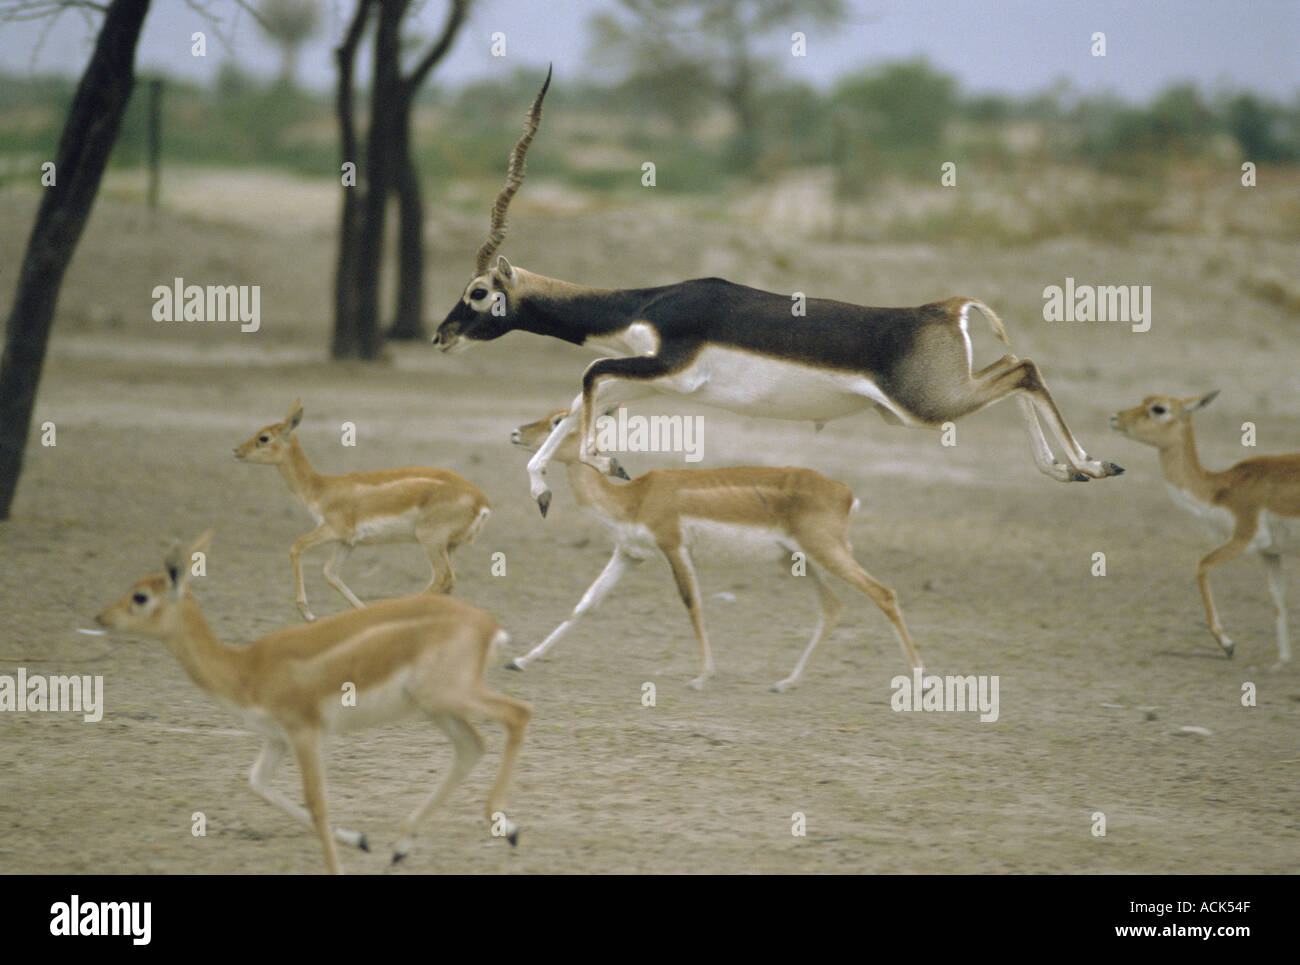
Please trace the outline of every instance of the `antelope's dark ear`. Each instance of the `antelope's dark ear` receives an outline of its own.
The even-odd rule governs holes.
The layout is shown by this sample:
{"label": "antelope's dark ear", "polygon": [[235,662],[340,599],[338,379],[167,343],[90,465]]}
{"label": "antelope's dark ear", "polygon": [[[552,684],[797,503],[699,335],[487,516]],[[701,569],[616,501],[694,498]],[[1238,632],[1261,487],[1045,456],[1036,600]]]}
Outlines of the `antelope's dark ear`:
{"label": "antelope's dark ear", "polygon": [[498,256],[494,269],[494,273],[498,275],[503,280],[507,282],[514,282],[514,271],[512,266],[504,256]]}
{"label": "antelope's dark ear", "polygon": [[1215,389],[1209,392],[1191,402],[1184,405],[1182,409],[1184,416],[1205,407],[1215,399],[1218,395],[1220,390]]}
{"label": "antelope's dark ear", "polygon": [[180,542],[173,543],[164,564],[172,596],[179,598],[188,582],[195,555],[199,553],[206,553],[210,545],[214,530],[208,529],[183,553]]}
{"label": "antelope's dark ear", "polygon": [[303,417],[303,405],[300,396],[290,406],[286,414],[285,423],[287,432],[293,432],[300,423]]}

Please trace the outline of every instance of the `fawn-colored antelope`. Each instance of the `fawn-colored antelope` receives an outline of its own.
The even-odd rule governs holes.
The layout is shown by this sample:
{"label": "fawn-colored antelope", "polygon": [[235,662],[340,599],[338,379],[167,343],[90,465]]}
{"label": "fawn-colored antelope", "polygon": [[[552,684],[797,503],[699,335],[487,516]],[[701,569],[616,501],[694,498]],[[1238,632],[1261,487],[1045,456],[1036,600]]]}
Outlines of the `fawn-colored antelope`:
{"label": "fawn-colored antelope", "polygon": [[[192,554],[208,549],[210,530],[183,555],[178,544],[167,557],[164,572],[140,578],[128,593],[96,616],[100,625],[161,640],[199,687],[228,704],[265,742],[248,778],[254,792],[287,814],[317,830],[329,873],[341,872],[334,839],[369,851],[364,834],[329,825],[322,751],[322,736],[422,715],[449,736],[456,756],[443,782],[402,823],[393,857],[394,863],[409,854],[416,827],[459,784],[484,751],[483,740],[468,719],[477,715],[501,722],[508,732],[500,768],[485,809],[493,828],[515,844],[518,827],[501,813],[510,775],[532,712],[529,704],[491,691],[481,682],[485,667],[509,638],[491,615],[455,598],[429,592],[377,602],[311,623],[276,631],[247,646],[231,647],[220,641],[209,628],[188,586]],[[276,769],[291,748],[301,771],[306,809],[271,786]]]}
{"label": "fawn-colored antelope", "polygon": [[302,399],[296,399],[281,422],[266,426],[233,450],[241,461],[277,466],[288,488],[306,507],[318,524],[315,530],[297,539],[290,550],[298,609],[306,621],[315,619],[308,606],[301,564],[302,552],[318,545],[335,544],[334,552],[323,568],[326,580],[355,608],[365,606],[339,576],[339,569],[357,544],[408,541],[420,542],[428,555],[433,571],[430,589],[450,593],[456,580],[448,554],[462,544],[472,542],[490,515],[490,505],[483,493],[466,479],[447,469],[416,467],[327,475],[317,472],[309,462],[295,433],[303,417]]}
{"label": "fawn-colored antelope", "polygon": [[1198,397],[1148,396],[1140,405],[1111,415],[1111,426],[1132,439],[1156,447],[1169,493],[1176,503],[1206,521],[1223,543],[1200,560],[1196,572],[1210,630],[1230,659],[1235,647],[1220,623],[1209,583],[1209,570],[1249,552],[1258,554],[1264,563],[1274,607],[1278,654],[1275,670],[1290,661],[1284,579],[1280,556],[1300,554],[1300,454],[1255,456],[1219,472],[1205,469],[1198,458],[1191,415],[1217,397],[1217,390]]}
{"label": "fawn-colored antelope", "polygon": [[[851,513],[859,506],[848,486],[808,469],[745,466],[711,469],[653,470],[619,485],[580,459],[577,432],[570,432],[556,451],[556,458],[566,465],[568,479],[578,504],[596,515],[611,528],[616,544],[612,558],[569,616],[541,644],[509,665],[520,670],[551,648],[587,612],[598,605],[630,566],[660,551],[667,560],[701,648],[702,673],[690,683],[699,690],[715,670],[703,617],[701,599],[690,550],[694,546],[753,556],[765,552],[805,554],[806,571],[818,595],[821,611],[814,634],[790,675],[772,687],[780,692],[795,685],[818,643],[835,627],[843,606],[819,572],[819,567],[835,574],[869,597],[889,619],[908,663],[919,670],[923,664],[913,646],[893,590],[875,580],[854,559],[847,538]],[[542,445],[566,416],[563,409],[516,430],[511,441],[531,451]]]}

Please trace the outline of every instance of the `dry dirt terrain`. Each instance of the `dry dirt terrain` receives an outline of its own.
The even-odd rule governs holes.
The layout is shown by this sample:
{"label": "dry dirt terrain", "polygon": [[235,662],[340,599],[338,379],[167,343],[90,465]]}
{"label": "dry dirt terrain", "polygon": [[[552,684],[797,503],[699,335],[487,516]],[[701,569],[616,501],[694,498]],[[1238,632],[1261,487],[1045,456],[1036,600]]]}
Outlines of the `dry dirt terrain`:
{"label": "dry dirt terrain", "polygon": [[[890,679],[907,668],[881,614],[845,586],[846,617],[790,693],[768,691],[793,665],[814,623],[813,590],[785,567],[703,558],[698,564],[719,672],[702,693],[685,686],[698,669],[696,643],[663,561],[644,564],[547,659],[520,673],[492,667],[489,684],[536,706],[509,800],[523,831],[518,849],[490,837],[480,814],[503,734],[485,723],[489,754],[422,831],[399,873],[660,872],[1295,872],[1300,865],[1300,679],[1295,666],[1276,673],[1271,608],[1260,562],[1247,558],[1215,572],[1217,595],[1238,656],[1226,661],[1204,626],[1193,567],[1213,541],[1165,495],[1154,452],[1109,431],[1107,415],[1154,392],[1223,392],[1197,419],[1203,460],[1216,468],[1257,453],[1300,450],[1296,317],[1284,300],[1260,296],[1259,278],[1294,276],[1296,246],[1268,239],[1143,237],[1122,245],[1060,239],[1027,247],[832,244],[787,236],[778,225],[694,220],[684,207],[551,210],[520,197],[505,251],[516,265],[595,285],[651,285],[709,273],[765,288],[888,306],[973,294],[999,310],[1017,353],[1035,358],[1073,428],[1093,455],[1128,467],[1122,478],[1062,486],[1035,471],[1016,405],[1006,402],[957,424],[957,445],[862,414],[827,426],[744,419],[663,399],[636,403],[631,411],[704,414],[705,466],[753,463],[808,466],[851,485],[863,504],[851,534],[858,561],[896,591],[929,673],[998,675],[1000,714],[894,712]],[[251,793],[245,779],[260,742],[193,684],[158,642],[77,634],[139,575],[158,569],[170,540],[217,531],[197,595],[216,633],[234,644],[297,621],[287,549],[312,523],[271,469],[237,463],[230,450],[301,395],[307,412],[299,437],[318,468],[328,472],[424,464],[457,470],[485,490],[495,510],[478,542],[456,553],[457,594],[497,615],[521,654],[563,618],[607,560],[610,545],[600,525],[578,512],[557,467],[550,518],[539,518],[510,429],[568,401],[587,356],[561,344],[522,334],[449,358],[422,344],[396,347],[386,365],[327,363],[334,194],[304,191],[300,218],[250,205],[174,206],[153,218],[108,185],[67,279],[35,418],[58,427],[52,448],[33,436],[13,518],[0,524],[0,672],[103,674],[106,711],[97,724],[70,713],[0,713],[0,872],[319,873],[323,864],[316,838]],[[342,852],[347,871],[384,873],[395,828],[448,767],[451,747],[434,727],[415,721],[331,741],[327,759],[333,819],[369,833],[377,853]],[[232,324],[151,321],[151,288],[178,275],[193,283],[261,284],[261,331],[242,335]],[[1152,286],[1152,327],[1043,321],[1042,289],[1076,281]],[[432,211],[429,316],[435,322],[458,297],[483,227],[478,217]],[[343,574],[367,600],[421,590],[428,575],[419,547],[359,548]],[[0,303],[8,304],[34,201],[0,194]],[[307,554],[308,592],[318,615],[347,606],[320,576],[326,552]],[[683,464],[677,455],[622,456],[631,472]],[[1001,354],[991,335],[975,331],[977,364]],[[276,783],[297,797],[297,768],[287,763]],[[1240,445],[1244,421],[1257,424],[1258,449]],[[357,446],[340,445],[342,422],[356,423]],[[657,706],[642,706],[644,683],[656,684]],[[207,836],[190,834],[197,811],[207,816]],[[806,836],[791,834],[794,812],[806,815]],[[1257,687],[1257,706],[1242,706],[1245,683]],[[492,575],[493,553],[505,553],[506,575]],[[1094,553],[1105,553],[1106,575],[1092,575]]]}

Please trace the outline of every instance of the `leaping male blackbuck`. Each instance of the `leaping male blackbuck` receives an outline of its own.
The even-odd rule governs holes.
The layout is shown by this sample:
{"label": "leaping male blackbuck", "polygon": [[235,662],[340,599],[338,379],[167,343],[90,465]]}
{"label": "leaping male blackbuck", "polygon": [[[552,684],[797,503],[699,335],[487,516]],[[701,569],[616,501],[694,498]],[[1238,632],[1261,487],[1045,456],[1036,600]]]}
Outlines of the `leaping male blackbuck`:
{"label": "leaping male blackbuck", "polygon": [[[492,208],[490,235],[478,252],[475,274],[432,341],[447,352],[519,330],[556,337],[606,355],[589,365],[568,414],[529,462],[530,488],[544,515],[551,498],[542,474],[561,441],[574,426],[580,428],[581,460],[609,474],[611,461],[595,452],[592,413],[653,393],[678,394],[741,414],[822,423],[874,406],[889,423],[936,428],[1014,394],[1019,399],[1039,470],[1060,482],[1082,481],[1120,474],[1122,467],[1090,458],[1067,427],[1034,361],[1009,355],[973,373],[967,311],[974,306],[1004,343],[1010,344],[998,316],[977,298],[957,297],[912,308],[871,308],[825,299],[806,299],[803,315],[795,315],[792,297],[749,288],[718,278],[702,278],[654,288],[605,290],[568,283],[513,267],[503,256],[488,266],[505,235],[505,213],[524,176],[524,156],[537,130],[550,73],[529,112],[524,134],[511,153],[506,184]],[[1039,424],[1041,416],[1059,442],[1065,462],[1056,460]]]}
{"label": "leaping male blackbuck", "polygon": [[[803,553],[805,571],[816,591],[821,611],[814,634],[790,675],[771,688],[782,692],[796,683],[817,645],[835,626],[844,607],[818,571],[833,573],[871,599],[887,617],[911,668],[924,669],[906,628],[894,591],[876,580],[855,561],[847,538],[851,515],[859,505],[848,486],[806,468],[741,466],[710,469],[652,470],[624,484],[612,482],[591,466],[580,462],[576,433],[567,431],[555,457],[567,466],[567,476],[577,502],[611,528],[616,544],[611,560],[568,617],[541,644],[509,665],[520,670],[551,648],[587,612],[598,605],[630,567],[659,551],[668,561],[700,646],[702,671],[690,684],[700,690],[714,669],[691,552],[695,549],[716,549],[751,557],[773,552],[789,566],[793,553]],[[511,435],[514,443],[534,452],[564,421],[566,409],[519,428]]]}
{"label": "leaping male blackbuck", "polygon": [[1272,669],[1279,669],[1290,660],[1282,555],[1300,555],[1300,453],[1259,456],[1243,460],[1223,471],[1205,470],[1198,458],[1191,415],[1217,397],[1217,390],[1198,397],[1148,396],[1140,405],[1111,415],[1111,426],[1128,437],[1159,449],[1161,468],[1170,494],[1176,503],[1201,518],[1219,539],[1227,540],[1199,560],[1197,578],[1210,631],[1230,659],[1235,645],[1220,625],[1209,582],[1209,570],[1248,553],[1258,554],[1264,563],[1275,612],[1278,660]]}
{"label": "leaping male blackbuck", "polygon": [[[334,840],[369,850],[364,835],[329,824],[321,743],[323,735],[385,723],[413,715],[425,717],[450,738],[456,756],[443,781],[402,823],[392,861],[406,857],[417,825],[463,780],[485,748],[469,717],[484,716],[504,724],[507,738],[498,775],[489,795],[486,812],[493,831],[515,842],[518,827],[501,812],[511,772],[531,714],[531,705],[491,691],[481,683],[486,664],[509,638],[492,616],[460,600],[431,592],[377,602],[312,623],[276,631],[247,646],[231,647],[215,638],[188,586],[192,553],[208,549],[209,531],[183,555],[178,544],[166,559],[164,572],[139,579],[126,595],[97,615],[100,625],[161,640],[197,685],[229,705],[265,742],[248,778],[254,791],[281,811],[317,830],[329,873],[341,872]],[[282,760],[291,747],[299,764],[306,809],[270,785]]]}

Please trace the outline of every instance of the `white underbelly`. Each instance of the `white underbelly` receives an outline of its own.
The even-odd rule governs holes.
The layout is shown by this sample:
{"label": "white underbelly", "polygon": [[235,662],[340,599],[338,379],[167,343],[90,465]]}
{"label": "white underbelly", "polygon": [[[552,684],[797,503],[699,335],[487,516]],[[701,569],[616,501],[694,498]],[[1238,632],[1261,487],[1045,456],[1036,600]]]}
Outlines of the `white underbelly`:
{"label": "white underbelly", "polygon": [[798,548],[786,534],[777,529],[761,526],[739,525],[683,516],[680,523],[684,543],[692,552],[706,557],[713,556],[761,560],[773,560],[787,558]]}
{"label": "white underbelly", "polygon": [[341,686],[338,694],[329,696],[320,704],[323,729],[329,733],[343,733],[401,719],[413,715],[417,710],[407,693],[406,684],[407,674],[401,673],[381,684],[355,693],[355,705],[343,702],[345,695]]}
{"label": "white underbelly", "polygon": [[419,509],[413,508],[400,514],[389,516],[375,517],[355,523],[353,543],[380,543],[410,540],[414,538],[415,525],[419,517]]}
{"label": "white underbelly", "polygon": [[686,370],[656,383],[663,390],[689,396],[692,400],[747,415],[795,420],[826,421],[855,413],[878,402],[906,418],[870,379],[858,373],[820,368],[756,355],[729,348],[705,347]]}

